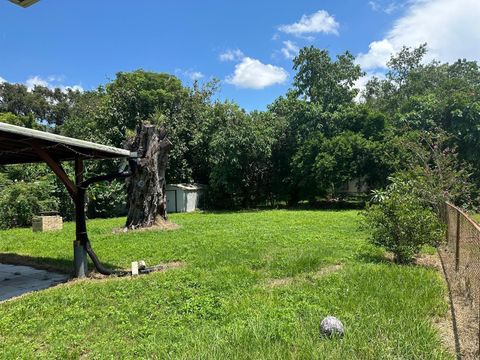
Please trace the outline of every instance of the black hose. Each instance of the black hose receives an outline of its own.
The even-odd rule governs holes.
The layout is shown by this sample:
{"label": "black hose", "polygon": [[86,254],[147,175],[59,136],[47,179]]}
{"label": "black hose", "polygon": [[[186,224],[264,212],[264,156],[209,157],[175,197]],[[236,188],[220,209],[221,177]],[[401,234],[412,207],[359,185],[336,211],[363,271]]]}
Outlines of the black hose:
{"label": "black hose", "polygon": [[[91,246],[90,242],[88,239],[85,245],[85,249],[87,253],[90,257],[96,268],[98,272],[102,274],[107,276],[114,275],[119,277],[128,276],[132,275],[132,271],[117,270],[113,270],[105,268],[101,263],[96,254]],[[145,268],[139,269],[139,274],[148,274],[155,271],[161,270],[164,267],[160,266],[153,266],[155,267]]]}
{"label": "black hose", "polygon": [[94,265],[98,272],[104,275],[111,276],[109,275],[124,276],[128,276],[132,274],[131,271],[116,270],[112,270],[108,269],[103,266],[95,253],[92,248],[89,240],[87,240],[84,246],[87,253],[90,257]]}

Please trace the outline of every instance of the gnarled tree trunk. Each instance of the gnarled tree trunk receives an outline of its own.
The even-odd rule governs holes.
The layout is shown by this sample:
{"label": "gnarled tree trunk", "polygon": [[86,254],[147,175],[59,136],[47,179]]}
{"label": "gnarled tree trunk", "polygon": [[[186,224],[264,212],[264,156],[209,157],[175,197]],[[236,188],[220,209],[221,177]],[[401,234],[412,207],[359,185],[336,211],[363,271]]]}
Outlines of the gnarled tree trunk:
{"label": "gnarled tree trunk", "polygon": [[127,228],[132,229],[143,227],[148,227],[162,223],[167,219],[167,205],[165,188],[166,186],[165,173],[168,161],[168,153],[172,145],[166,136],[166,132],[165,128],[155,126],[147,123],[143,123],[137,127],[136,136],[128,146],[130,150],[138,152],[138,165],[133,175],[127,181],[127,185],[129,209],[126,225]]}

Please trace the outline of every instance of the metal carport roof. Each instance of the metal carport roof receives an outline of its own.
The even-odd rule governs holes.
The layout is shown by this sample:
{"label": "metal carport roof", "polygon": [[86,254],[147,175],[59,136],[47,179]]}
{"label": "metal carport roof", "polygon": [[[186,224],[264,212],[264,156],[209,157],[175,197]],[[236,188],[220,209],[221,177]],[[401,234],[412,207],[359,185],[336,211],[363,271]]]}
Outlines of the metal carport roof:
{"label": "metal carport roof", "polygon": [[47,151],[54,160],[59,161],[67,161],[74,160],[79,157],[82,159],[108,159],[106,158],[136,157],[136,154],[126,150],[76,139],[36,130],[21,127],[0,122],[0,165],[24,163],[33,163],[45,161],[38,155],[38,148]]}

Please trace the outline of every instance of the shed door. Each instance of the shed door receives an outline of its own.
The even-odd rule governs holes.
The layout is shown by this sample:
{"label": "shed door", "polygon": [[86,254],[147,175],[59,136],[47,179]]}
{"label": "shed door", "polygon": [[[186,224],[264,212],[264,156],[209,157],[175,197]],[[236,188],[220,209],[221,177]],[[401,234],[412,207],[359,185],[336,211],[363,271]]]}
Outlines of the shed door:
{"label": "shed door", "polygon": [[166,190],[167,204],[167,212],[170,213],[177,212],[177,191],[175,190]]}

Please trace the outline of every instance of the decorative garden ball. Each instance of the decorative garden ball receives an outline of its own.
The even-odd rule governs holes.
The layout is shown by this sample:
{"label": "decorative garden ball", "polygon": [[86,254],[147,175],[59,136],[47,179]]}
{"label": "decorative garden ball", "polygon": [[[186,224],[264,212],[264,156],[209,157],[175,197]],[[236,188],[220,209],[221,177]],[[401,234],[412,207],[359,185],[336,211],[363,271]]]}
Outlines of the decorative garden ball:
{"label": "decorative garden ball", "polygon": [[341,321],[336,318],[332,316],[327,316],[329,317],[324,318],[321,323],[320,326],[321,334],[329,337],[334,335],[342,337],[344,334],[344,327]]}

